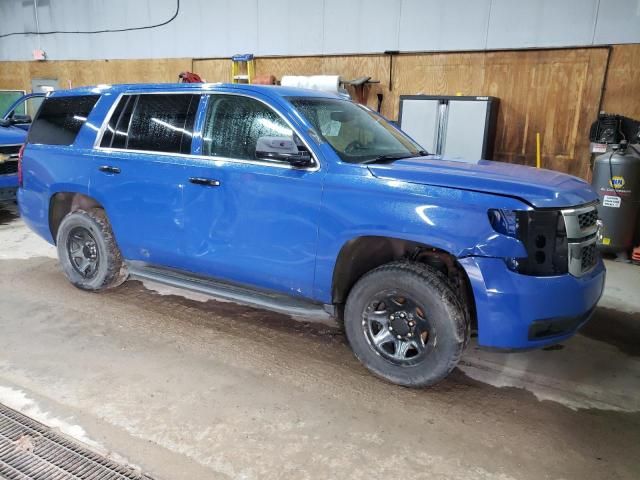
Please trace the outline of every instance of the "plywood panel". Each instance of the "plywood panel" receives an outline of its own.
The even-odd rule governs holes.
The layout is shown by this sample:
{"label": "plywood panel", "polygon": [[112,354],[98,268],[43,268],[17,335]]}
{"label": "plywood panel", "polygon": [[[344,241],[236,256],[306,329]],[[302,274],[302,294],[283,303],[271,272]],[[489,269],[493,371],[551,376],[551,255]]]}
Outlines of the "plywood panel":
{"label": "plywood panel", "polygon": [[161,82],[175,82],[178,78],[178,74],[182,71],[191,69],[191,59],[163,59],[159,60],[113,60],[91,61],[62,61],[40,62],[0,62],[0,88],[17,88],[30,89],[30,82],[32,78],[57,78],[62,89],[69,86],[69,82],[74,87],[104,83]]}
{"label": "plywood panel", "polygon": [[[567,49],[563,50],[418,54],[403,54],[394,57],[392,71],[393,90],[389,90],[390,57],[385,55],[370,55],[307,57],[263,57],[256,60],[256,74],[273,74],[278,79],[285,75],[336,74],[348,79],[367,75],[382,82],[370,89],[368,106],[377,107],[376,93],[383,94],[382,113],[390,119],[397,119],[399,94],[490,95],[501,98],[496,141],[496,159],[531,165],[535,164],[535,134],[540,131],[542,138],[543,166],[585,177],[589,176],[588,132],[590,123],[596,118],[607,59],[607,48],[593,49]],[[30,88],[30,78],[57,78],[63,87],[70,79],[73,86],[104,83],[149,82],[175,82],[180,71],[192,70],[210,82],[228,81],[230,76],[230,59],[183,59],[33,62],[0,62],[0,88]],[[614,46],[604,104],[605,110],[640,118],[640,45]]]}
{"label": "plywood panel", "polygon": [[[439,54],[401,55],[395,58],[393,70],[393,86],[394,96],[398,97],[405,94],[462,95],[486,95],[486,93],[477,93],[483,90],[485,70],[484,65],[486,54],[454,54]],[[398,113],[398,102],[394,102],[393,118],[396,118]]]}
{"label": "plywood panel", "polygon": [[196,73],[207,82],[229,82],[231,75],[231,61],[228,59],[210,59],[202,60],[194,59],[193,64],[193,72]]}
{"label": "plywood panel", "polygon": [[[588,178],[589,172],[588,129],[591,122],[596,117],[607,57],[607,49],[562,50],[445,54],[400,55],[394,63],[394,100],[401,94],[488,95],[499,97],[501,102],[496,136],[495,159],[530,165],[535,165],[535,134],[540,131],[542,139],[543,166]],[[393,118],[397,116],[398,101],[394,101]]]}
{"label": "plywood panel", "polygon": [[0,89],[10,89],[29,90],[30,88],[29,72],[28,67],[28,62],[14,61],[16,62],[0,62]]}
{"label": "plywood panel", "polygon": [[271,74],[279,79],[286,75],[338,75],[345,79],[349,80],[364,76],[369,76],[374,80],[379,80],[380,84],[369,86],[368,105],[372,108],[377,109],[377,93],[383,94],[382,112],[386,114],[392,112],[393,104],[388,94],[389,62],[389,57],[382,55],[361,55],[359,56],[335,56],[313,57],[288,57],[258,58],[256,62],[256,70],[258,74]]}
{"label": "plywood panel", "polygon": [[602,108],[607,112],[612,113],[616,113],[640,120],[640,44],[614,46],[611,55],[607,77],[606,88],[604,95]]}

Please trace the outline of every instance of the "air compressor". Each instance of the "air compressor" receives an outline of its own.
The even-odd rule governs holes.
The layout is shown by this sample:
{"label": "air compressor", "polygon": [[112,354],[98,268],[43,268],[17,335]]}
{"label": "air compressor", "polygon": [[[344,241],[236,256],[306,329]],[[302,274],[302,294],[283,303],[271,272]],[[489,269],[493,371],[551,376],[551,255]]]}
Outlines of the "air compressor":
{"label": "air compressor", "polygon": [[[629,251],[640,243],[640,121],[617,114],[609,114],[602,112],[591,126],[590,132],[591,152],[599,155],[593,161],[592,166],[593,170],[592,185],[599,195],[600,203],[598,209],[602,227],[597,243],[598,247],[602,252],[615,254],[619,259],[627,259]],[[634,250],[634,261],[636,253],[640,248]]]}

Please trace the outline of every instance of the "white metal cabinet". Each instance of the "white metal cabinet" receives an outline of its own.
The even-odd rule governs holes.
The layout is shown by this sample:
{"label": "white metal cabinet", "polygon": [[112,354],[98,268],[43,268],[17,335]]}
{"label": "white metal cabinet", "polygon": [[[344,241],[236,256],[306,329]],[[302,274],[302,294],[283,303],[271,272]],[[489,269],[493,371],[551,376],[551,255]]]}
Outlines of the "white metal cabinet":
{"label": "white metal cabinet", "polygon": [[400,106],[399,127],[430,153],[447,158],[469,160],[492,159],[495,136],[495,129],[499,100],[493,97],[451,96],[409,95],[400,97]]}

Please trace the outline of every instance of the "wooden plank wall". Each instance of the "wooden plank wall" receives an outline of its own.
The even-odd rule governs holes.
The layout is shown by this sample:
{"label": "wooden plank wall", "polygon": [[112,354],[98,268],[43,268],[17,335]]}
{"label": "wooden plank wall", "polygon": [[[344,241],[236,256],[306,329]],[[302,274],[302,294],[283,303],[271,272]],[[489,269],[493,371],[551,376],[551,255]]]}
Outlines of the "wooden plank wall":
{"label": "wooden plank wall", "polygon": [[69,82],[75,87],[86,85],[117,83],[160,82],[174,82],[178,80],[178,75],[181,71],[190,70],[192,61],[188,59],[118,60],[78,61],[17,62],[0,62],[0,88],[7,89],[23,89],[29,91],[31,87],[31,79],[40,78],[57,78],[61,88],[66,88]]}
{"label": "wooden plank wall", "polygon": [[[525,51],[428,54],[403,54],[394,57],[392,66],[388,55],[357,56],[259,58],[256,62],[256,74],[270,73],[280,78],[284,75],[338,74],[348,79],[364,75],[380,80],[382,84],[371,87],[368,104],[374,109],[377,105],[377,93],[383,93],[382,114],[395,120],[398,116],[399,96],[403,94],[490,95],[500,98],[495,154],[496,159],[535,166],[535,132],[541,132],[543,167],[557,170],[589,178],[589,148],[588,131],[591,123],[597,116],[608,53],[606,48],[594,49],[533,50]],[[225,60],[194,61],[194,70],[201,72],[208,81],[228,81],[229,71]],[[390,67],[392,90],[389,89],[389,71]]]}
{"label": "wooden plank wall", "polygon": [[[382,113],[389,118],[397,119],[399,94],[490,95],[499,97],[501,101],[496,142],[496,159],[531,165],[535,164],[535,133],[540,131],[542,139],[543,166],[587,178],[589,174],[588,129],[598,112],[605,75],[607,80],[602,106],[606,110],[640,119],[640,45],[613,46],[607,73],[608,48],[596,48],[491,52],[403,54],[394,56],[392,69],[390,58],[384,55],[305,57],[277,57],[257,58],[256,74],[272,74],[279,78],[285,75],[337,74],[349,79],[367,75],[382,82],[370,89],[369,105],[376,109],[378,92],[383,95]],[[24,62],[0,62],[0,88],[20,88],[29,90],[31,78],[57,78],[62,86],[71,81],[73,86],[102,83],[151,82],[174,82],[181,71],[192,70],[211,82],[230,80],[230,63],[228,59],[185,59]],[[392,86],[389,90],[390,67]]]}
{"label": "wooden plank wall", "polygon": [[610,113],[616,113],[640,120],[640,44],[633,44],[613,47],[607,75],[603,105],[603,110]]}
{"label": "wooden plank wall", "polygon": [[489,95],[501,98],[496,136],[495,159],[535,166],[536,131],[541,133],[542,166],[588,178],[589,145],[588,134],[590,124],[597,115],[607,56],[607,49],[577,49],[518,52],[499,52],[420,56],[414,55],[400,56],[394,66],[395,94],[424,93],[440,94]]}
{"label": "wooden plank wall", "polygon": [[[296,57],[265,57],[256,59],[256,74],[272,74],[278,79],[285,75],[312,75],[337,74],[349,80],[363,76],[370,76],[376,80],[381,80],[381,84],[370,87],[369,106],[377,107],[376,94],[388,92],[389,67],[389,57],[382,55],[353,55],[351,56]],[[194,59],[193,69],[209,82],[228,82],[230,78],[230,65],[228,59]],[[383,105],[383,113],[391,115],[393,111],[392,103],[388,98]]]}

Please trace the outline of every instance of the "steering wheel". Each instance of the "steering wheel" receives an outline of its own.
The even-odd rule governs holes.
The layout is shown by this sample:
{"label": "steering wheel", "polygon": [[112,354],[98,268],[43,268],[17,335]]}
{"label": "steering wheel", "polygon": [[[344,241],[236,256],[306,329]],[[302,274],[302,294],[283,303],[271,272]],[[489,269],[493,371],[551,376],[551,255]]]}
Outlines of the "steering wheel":
{"label": "steering wheel", "polygon": [[360,142],[361,141],[355,140],[351,142],[345,147],[345,148],[344,152],[348,154],[352,154],[356,153],[357,150],[363,150],[367,148]]}

